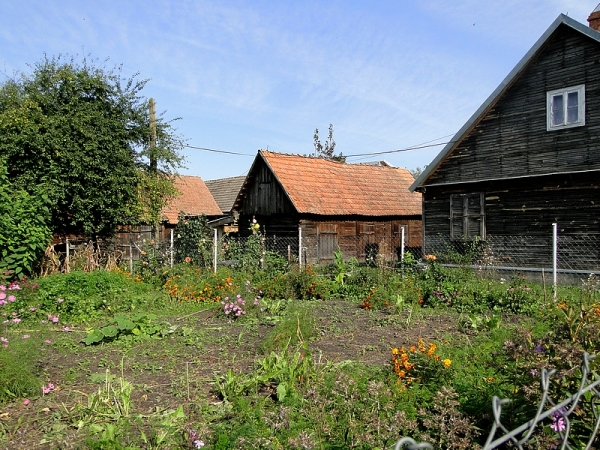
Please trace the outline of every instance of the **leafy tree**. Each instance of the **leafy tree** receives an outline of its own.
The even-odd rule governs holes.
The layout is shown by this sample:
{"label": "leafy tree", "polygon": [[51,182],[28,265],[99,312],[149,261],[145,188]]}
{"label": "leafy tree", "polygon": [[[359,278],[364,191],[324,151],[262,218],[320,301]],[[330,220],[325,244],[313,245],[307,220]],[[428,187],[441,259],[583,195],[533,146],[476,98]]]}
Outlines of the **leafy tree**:
{"label": "leafy tree", "polygon": [[330,123],[328,137],[324,145],[321,142],[319,136],[319,130],[315,128],[314,137],[314,143],[315,153],[317,157],[335,161],[345,162],[345,158],[342,154],[336,155],[334,153],[336,143],[333,139],[333,125]]}
{"label": "leafy tree", "polygon": [[[156,146],[151,147],[148,100],[140,94],[147,82],[134,76],[128,79],[122,78],[120,66],[110,69],[84,58],[81,62],[59,56],[45,59],[33,66],[31,74],[22,74],[0,85],[0,153],[6,157],[9,178],[16,187],[35,195],[35,187],[46,181],[51,217],[49,225],[54,232],[89,236],[93,238],[111,236],[118,225],[157,221],[159,211],[174,192],[172,174],[182,161],[178,153],[184,142],[174,133],[171,123],[159,118],[156,123]],[[150,157],[158,161],[156,171],[150,168]]]}

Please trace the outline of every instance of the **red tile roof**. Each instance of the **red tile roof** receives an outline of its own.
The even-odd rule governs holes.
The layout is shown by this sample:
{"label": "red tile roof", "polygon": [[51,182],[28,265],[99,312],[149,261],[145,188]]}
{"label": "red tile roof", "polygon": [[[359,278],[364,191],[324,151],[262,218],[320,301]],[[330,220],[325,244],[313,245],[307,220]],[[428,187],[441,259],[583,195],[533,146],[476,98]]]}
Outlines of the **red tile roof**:
{"label": "red tile roof", "polygon": [[204,214],[208,216],[218,216],[222,215],[221,210],[203,181],[200,177],[192,176],[184,176],[182,175],[175,179],[175,185],[181,194],[173,199],[162,211],[163,218],[169,223],[176,224],[179,212],[182,211],[189,215],[199,215]]}
{"label": "red tile roof", "polygon": [[261,150],[259,152],[273,172],[299,213],[326,215],[398,216],[399,215],[422,215],[421,193],[412,192],[408,189],[415,179],[407,169],[378,166],[367,164],[353,164],[341,163],[318,158],[269,152]]}

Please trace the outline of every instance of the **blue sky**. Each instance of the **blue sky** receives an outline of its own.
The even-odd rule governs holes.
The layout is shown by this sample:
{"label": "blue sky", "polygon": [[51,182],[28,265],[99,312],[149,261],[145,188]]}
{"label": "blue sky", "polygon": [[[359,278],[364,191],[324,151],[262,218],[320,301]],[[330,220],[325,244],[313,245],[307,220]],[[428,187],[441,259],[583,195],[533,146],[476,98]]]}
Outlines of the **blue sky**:
{"label": "blue sky", "polygon": [[[313,131],[318,128],[323,141],[332,122],[337,151],[350,155],[391,151],[429,143],[445,143],[469,118],[561,12],[583,23],[598,2],[578,0],[522,0],[316,1],[149,1],[21,0],[0,3],[0,72],[9,76],[30,70],[28,66],[40,60],[46,54],[90,55],[101,60],[109,59],[108,67],[122,63],[125,77],[139,72],[141,78],[150,78],[143,95],[156,98],[158,111],[165,111],[165,118],[181,117],[176,126],[189,145],[243,154],[248,156],[223,154],[186,148],[186,167],[179,172],[213,179],[246,174],[258,149],[309,155],[313,150]],[[397,166],[412,168],[430,163],[442,146],[378,156],[349,158],[349,163],[384,159]]]}

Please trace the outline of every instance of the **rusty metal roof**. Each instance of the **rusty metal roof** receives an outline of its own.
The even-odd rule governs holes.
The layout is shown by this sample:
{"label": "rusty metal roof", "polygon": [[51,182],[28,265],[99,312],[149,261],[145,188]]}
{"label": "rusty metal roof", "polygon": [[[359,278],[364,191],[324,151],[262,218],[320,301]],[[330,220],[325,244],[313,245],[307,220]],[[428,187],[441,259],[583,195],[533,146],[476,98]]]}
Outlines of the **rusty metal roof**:
{"label": "rusty metal roof", "polygon": [[326,215],[396,216],[421,215],[421,194],[407,190],[415,179],[406,168],[396,168],[366,164],[348,164],[312,157],[277,153],[261,150],[257,158],[263,158],[299,213]]}
{"label": "rusty metal roof", "polygon": [[221,210],[217,204],[203,180],[199,177],[195,176],[188,176],[180,175],[175,180],[175,187],[179,190],[180,195],[174,198],[162,211],[163,219],[169,223],[176,224],[179,212],[182,211],[187,215],[191,216],[204,214],[208,216],[218,216],[222,215]]}

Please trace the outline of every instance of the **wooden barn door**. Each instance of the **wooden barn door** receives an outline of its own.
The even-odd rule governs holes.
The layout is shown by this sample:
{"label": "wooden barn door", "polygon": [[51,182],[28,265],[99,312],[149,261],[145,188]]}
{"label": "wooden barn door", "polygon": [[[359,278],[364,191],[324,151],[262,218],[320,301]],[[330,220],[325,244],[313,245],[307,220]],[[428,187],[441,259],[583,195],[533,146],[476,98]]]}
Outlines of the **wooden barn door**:
{"label": "wooden barn door", "polygon": [[338,248],[338,223],[319,223],[317,226],[317,256],[319,261],[333,261],[334,257],[334,253]]}

